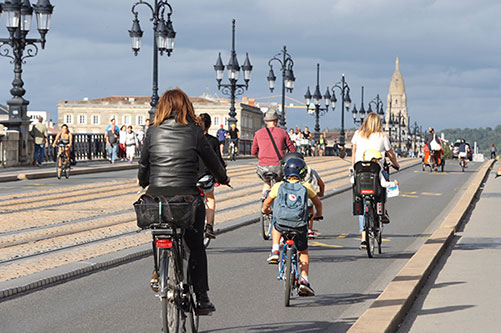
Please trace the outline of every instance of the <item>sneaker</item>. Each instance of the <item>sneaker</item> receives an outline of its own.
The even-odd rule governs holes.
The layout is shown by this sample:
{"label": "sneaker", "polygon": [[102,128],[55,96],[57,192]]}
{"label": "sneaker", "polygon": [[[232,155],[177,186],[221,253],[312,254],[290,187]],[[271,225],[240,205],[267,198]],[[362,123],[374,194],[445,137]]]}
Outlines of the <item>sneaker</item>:
{"label": "sneaker", "polygon": [[367,244],[366,241],[362,241],[360,244],[360,248],[361,250],[365,250],[367,248]]}
{"label": "sneaker", "polygon": [[279,251],[272,251],[267,259],[268,264],[278,264],[279,258]]}
{"label": "sneaker", "polygon": [[150,281],[150,285],[151,289],[155,292],[158,292],[159,290],[158,275],[156,271],[153,271],[152,279]]}
{"label": "sneaker", "polygon": [[308,232],[308,239],[313,239],[317,238],[317,235],[315,231],[311,229],[309,229]]}
{"label": "sneaker", "polygon": [[309,283],[303,280],[301,280],[299,286],[299,290],[298,295],[301,296],[315,296],[315,292],[314,291]]}
{"label": "sneaker", "polygon": [[211,224],[207,224],[205,230],[205,234],[207,238],[211,239],[215,239],[216,237],[216,236],[213,230],[213,225]]}
{"label": "sneaker", "polygon": [[381,222],[384,224],[389,224],[390,222],[389,217],[387,211],[385,211],[385,212],[381,217]]}
{"label": "sneaker", "polygon": [[206,291],[201,293],[197,293],[196,298],[197,299],[196,314],[200,316],[206,315],[210,315],[212,312],[216,311],[216,309],[214,305],[210,300]]}

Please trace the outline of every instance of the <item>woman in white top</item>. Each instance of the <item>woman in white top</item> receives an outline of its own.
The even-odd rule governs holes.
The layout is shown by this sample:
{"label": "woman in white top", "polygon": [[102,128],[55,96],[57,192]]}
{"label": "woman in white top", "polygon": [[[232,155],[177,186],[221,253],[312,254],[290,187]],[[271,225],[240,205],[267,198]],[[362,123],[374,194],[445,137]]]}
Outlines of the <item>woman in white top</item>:
{"label": "woman in white top", "polygon": [[[376,113],[370,112],[358,131],[356,131],[352,139],[352,169],[356,162],[363,160],[364,152],[367,150],[373,149],[379,151],[383,157],[380,161],[384,161],[385,154],[387,154],[393,166],[400,168],[388,137],[382,130],[382,124],[379,117]],[[361,249],[365,249],[367,244],[364,242],[365,236],[363,216],[359,216],[359,223],[362,236],[362,242],[360,246]],[[385,211],[382,217],[383,223],[390,223]],[[388,181],[389,177],[384,171],[383,174]]]}
{"label": "woman in white top", "polygon": [[126,147],[126,153],[129,163],[133,163],[133,161],[136,151],[137,148],[139,148],[139,143],[136,135],[131,125],[128,126],[128,130],[126,133],[126,139],[125,143]]}
{"label": "woman in white top", "polygon": [[126,159],[126,140],[127,130],[125,125],[122,125],[121,129],[120,127],[119,138],[119,158],[122,160],[120,161],[125,161]]}

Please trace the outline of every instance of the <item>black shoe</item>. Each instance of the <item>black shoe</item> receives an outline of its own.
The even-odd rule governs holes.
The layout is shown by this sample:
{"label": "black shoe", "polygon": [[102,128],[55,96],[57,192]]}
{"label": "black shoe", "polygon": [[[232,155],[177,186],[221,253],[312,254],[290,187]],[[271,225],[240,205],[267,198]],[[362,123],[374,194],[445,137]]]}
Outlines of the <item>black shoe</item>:
{"label": "black shoe", "polygon": [[217,310],[216,309],[214,305],[210,300],[206,291],[201,293],[197,293],[197,306],[196,311],[197,315],[201,316],[204,315],[209,315],[213,312]]}
{"label": "black shoe", "polygon": [[384,224],[389,224],[390,222],[387,212],[385,212],[381,217],[381,222]]}
{"label": "black shoe", "polygon": [[216,236],[213,229],[213,225],[211,224],[207,224],[205,230],[205,234],[207,238],[211,239],[215,239],[216,237]]}
{"label": "black shoe", "polygon": [[360,245],[360,249],[363,250],[365,250],[367,247],[367,243],[366,241],[362,241]]}
{"label": "black shoe", "polygon": [[299,296],[315,296],[315,293],[311,287],[311,285],[307,282],[303,280],[302,280],[299,285],[298,297]]}

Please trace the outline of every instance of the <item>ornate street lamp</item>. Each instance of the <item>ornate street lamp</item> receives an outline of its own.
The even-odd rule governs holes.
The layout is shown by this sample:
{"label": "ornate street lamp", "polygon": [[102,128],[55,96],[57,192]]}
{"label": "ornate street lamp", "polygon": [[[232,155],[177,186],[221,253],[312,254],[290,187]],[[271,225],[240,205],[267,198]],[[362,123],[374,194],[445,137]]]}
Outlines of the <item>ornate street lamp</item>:
{"label": "ornate street lamp", "polygon": [[273,71],[272,62],[276,61],[280,64],[282,73],[282,112],[280,118],[280,127],[286,128],[285,94],[287,89],[288,92],[292,92],[294,88],[295,78],[293,71],[294,62],[291,57],[287,50],[285,45],[283,50],[279,53],[269,60],[268,64],[270,68],[269,73],[267,78],[270,91],[273,92],[276,86],[276,77]]}
{"label": "ornate street lamp", "polygon": [[[353,120],[355,124],[359,123],[361,125],[363,122],[365,118],[366,113],[364,105],[364,88],[362,85],[361,90],[361,105],[360,110],[357,110],[356,105],[354,105],[352,112]],[[357,115],[359,115],[359,119],[357,119]]]}
{"label": "ornate street lamp", "polygon": [[[41,48],[45,48],[46,41],[45,37],[50,28],[51,18],[54,6],[51,5],[49,0],[38,0],[37,4],[32,6],[29,0],[5,0],[5,2],[0,4],[0,14],[3,12],[6,18],[6,26],[9,33],[9,38],[0,38],[0,55],[9,58],[14,65],[14,78],[11,91],[12,99],[7,101],[9,108],[9,119],[2,122],[10,130],[17,130],[21,132],[22,138],[19,140],[23,142],[20,153],[20,158],[24,160],[26,158],[27,138],[28,127],[30,122],[27,116],[27,108],[29,101],[23,98],[26,92],[22,78],[22,66],[27,58],[35,57],[39,50],[37,44],[40,44]],[[35,13],[37,24],[37,28],[40,35],[40,39],[27,38],[31,25],[33,12]],[[10,50],[6,48],[2,50],[3,46],[10,46]]]}
{"label": "ornate street lamp", "polygon": [[341,129],[339,146],[340,148],[340,157],[344,158],[345,154],[344,148],[345,144],[344,116],[344,110],[348,111],[351,104],[351,99],[349,93],[350,89],[347,83],[346,83],[344,74],[342,74],[341,81],[335,84],[332,88],[332,96],[331,105],[334,111],[337,101],[335,91],[337,89],[339,90],[341,97]]}
{"label": "ornate street lamp", "polygon": [[[313,97],[311,94],[308,86],[306,94],[304,95],[306,103],[308,114],[315,115],[315,131],[314,136],[315,140],[319,140],[320,136],[320,130],[319,119],[320,115],[324,115],[328,111],[331,100],[331,96],[329,92],[329,88],[327,87],[326,93],[323,95],[325,106],[321,108],[322,96],[320,92],[319,79],[319,69],[320,65],[317,63],[317,81]],[[313,98],[313,103],[311,103],[312,96]],[[313,107],[310,106],[313,104]]]}
{"label": "ornate street lamp", "polygon": [[[232,124],[236,124],[237,123],[235,107],[235,97],[244,93],[244,87],[247,91],[253,66],[251,65],[247,52],[243,67],[240,67],[239,65],[235,48],[235,18],[232,21],[232,48],[230,58],[228,63],[226,66],[229,84],[222,84],[221,82],[224,76],[224,71],[225,67],[223,64],[221,57],[221,53],[219,53],[217,61],[214,67],[216,74],[216,78],[219,90],[221,90],[223,94],[230,96],[231,105],[230,107],[228,123],[228,129],[230,129]],[[244,84],[238,84],[240,69],[242,69],[244,78]]]}
{"label": "ornate street lamp", "polygon": [[376,110],[375,112],[380,116],[381,121],[384,126],[385,124],[385,115],[383,106],[383,102],[380,98],[378,93],[377,96],[370,101],[369,104],[369,108],[368,112],[374,112],[372,109],[372,105],[374,105]]}
{"label": "ornate street lamp", "polygon": [[132,27],[129,31],[129,35],[131,40],[131,47],[136,57],[141,48],[141,43],[143,35],[138,17],[139,13],[136,9],[139,5],[143,5],[149,8],[151,12],[151,20],[153,23],[153,74],[152,95],[150,105],[149,118],[152,122],[156,111],[159,99],[158,90],[158,54],[162,55],[166,52],[169,57],[173,51],[176,33],[174,30],[171,19],[173,11],[172,7],[167,0],[156,0],[151,4],[144,0],[140,0],[134,4],[131,11],[134,15]]}

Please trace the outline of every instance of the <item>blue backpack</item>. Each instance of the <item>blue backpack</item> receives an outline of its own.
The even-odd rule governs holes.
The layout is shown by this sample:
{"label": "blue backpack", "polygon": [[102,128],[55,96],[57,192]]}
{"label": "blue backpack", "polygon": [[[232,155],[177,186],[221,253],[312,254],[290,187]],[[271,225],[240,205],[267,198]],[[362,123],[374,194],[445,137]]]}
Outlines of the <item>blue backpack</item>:
{"label": "blue backpack", "polygon": [[299,182],[295,183],[291,183],[286,181],[280,185],[277,196],[274,201],[273,210],[273,217],[276,223],[280,226],[288,228],[299,228],[307,226],[308,214],[308,195],[307,188]]}

